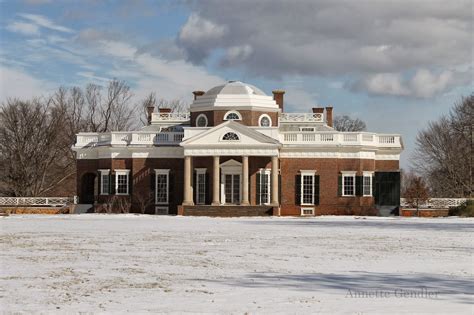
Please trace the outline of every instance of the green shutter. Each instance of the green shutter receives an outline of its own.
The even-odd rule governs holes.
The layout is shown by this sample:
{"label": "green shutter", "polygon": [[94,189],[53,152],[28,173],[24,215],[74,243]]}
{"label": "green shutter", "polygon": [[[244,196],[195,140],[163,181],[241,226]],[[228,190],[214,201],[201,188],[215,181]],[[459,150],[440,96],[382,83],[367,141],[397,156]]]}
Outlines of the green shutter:
{"label": "green shutter", "polygon": [[363,194],[363,176],[356,176],[355,179],[355,192],[356,196],[362,196]]}
{"label": "green shutter", "polygon": [[282,194],[282,187],[281,174],[279,174],[278,177],[278,193],[279,199],[278,201],[281,206]]}
{"label": "green shutter", "polygon": [[314,178],[314,205],[319,205],[320,201],[320,177],[319,175],[315,175]]}
{"label": "green shutter", "polygon": [[343,191],[342,190],[342,175],[339,175],[338,178],[338,196],[342,196]]}
{"label": "green shutter", "polygon": [[261,204],[261,191],[260,187],[261,183],[261,175],[258,171],[256,174],[256,204],[259,205]]}
{"label": "green shutter", "polygon": [[98,190],[97,195],[101,195],[101,188],[102,180],[101,176],[102,174],[101,172],[97,172],[98,176],[97,175],[98,181],[97,180],[98,184]]}
{"label": "green shutter", "polygon": [[154,203],[155,203],[156,195],[155,189],[156,185],[156,175],[151,169],[149,174],[150,186],[150,190],[152,194]]}
{"label": "green shutter", "polygon": [[109,194],[111,194],[111,195],[115,194],[115,173],[110,172],[109,177]]}
{"label": "green shutter", "polygon": [[129,191],[128,192],[131,197],[133,193],[133,175],[131,171],[130,171],[128,175],[128,176]]}
{"label": "green shutter", "polygon": [[296,175],[295,178],[295,205],[300,205],[301,203],[301,175]]}
{"label": "green shutter", "polygon": [[211,204],[211,199],[210,184],[209,182],[210,178],[209,173],[206,172],[205,177],[205,204]]}
{"label": "green shutter", "polygon": [[174,193],[175,183],[174,173],[170,171],[168,179],[168,204],[175,203],[175,200],[177,199],[172,199],[175,197],[173,193]]}

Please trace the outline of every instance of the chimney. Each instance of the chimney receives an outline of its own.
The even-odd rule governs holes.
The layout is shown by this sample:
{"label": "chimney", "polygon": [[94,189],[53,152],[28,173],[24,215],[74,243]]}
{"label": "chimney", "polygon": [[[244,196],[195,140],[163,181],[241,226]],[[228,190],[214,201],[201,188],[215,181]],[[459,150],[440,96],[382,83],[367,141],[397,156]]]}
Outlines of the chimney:
{"label": "chimney", "polygon": [[205,94],[205,92],[203,91],[193,91],[194,96],[194,100],[196,100],[198,96],[201,96]]}
{"label": "chimney", "polygon": [[281,110],[281,112],[283,112],[284,106],[283,96],[285,93],[285,91],[283,90],[273,90],[272,93],[273,93],[273,97],[276,102]]}
{"label": "chimney", "polygon": [[154,111],[154,106],[147,106],[147,119],[148,125],[150,125],[152,120],[152,115]]}
{"label": "chimney", "polygon": [[312,112],[316,114],[317,113],[323,114],[324,110],[324,108],[322,107],[314,107],[313,109],[312,107]]}
{"label": "chimney", "polygon": [[158,111],[161,115],[162,114],[171,113],[172,109],[170,108],[159,108]]}
{"label": "chimney", "polygon": [[333,107],[331,106],[327,107],[326,108],[326,122],[329,127],[333,127]]}

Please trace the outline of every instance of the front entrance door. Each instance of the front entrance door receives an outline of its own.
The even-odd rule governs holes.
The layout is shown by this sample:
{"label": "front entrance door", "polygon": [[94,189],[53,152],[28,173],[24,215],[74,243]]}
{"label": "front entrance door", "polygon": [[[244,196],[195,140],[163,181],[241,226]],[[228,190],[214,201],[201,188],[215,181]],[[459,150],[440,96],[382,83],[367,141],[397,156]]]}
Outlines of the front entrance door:
{"label": "front entrance door", "polygon": [[226,174],[225,177],[225,204],[240,204],[240,174]]}

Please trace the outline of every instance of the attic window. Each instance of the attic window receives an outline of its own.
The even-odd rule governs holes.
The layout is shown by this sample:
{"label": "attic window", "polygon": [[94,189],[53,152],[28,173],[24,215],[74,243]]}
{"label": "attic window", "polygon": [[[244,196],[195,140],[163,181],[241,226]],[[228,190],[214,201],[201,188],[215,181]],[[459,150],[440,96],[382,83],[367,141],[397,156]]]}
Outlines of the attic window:
{"label": "attic window", "polygon": [[196,125],[199,127],[207,127],[208,122],[207,120],[207,116],[205,114],[201,114],[197,117],[196,121]]}
{"label": "attic window", "polygon": [[235,111],[231,111],[231,112],[226,113],[224,120],[241,120],[241,117],[239,113]]}
{"label": "attic window", "polygon": [[225,134],[224,135],[222,138],[223,141],[239,141],[240,139],[238,135],[236,133],[232,132],[229,132]]}

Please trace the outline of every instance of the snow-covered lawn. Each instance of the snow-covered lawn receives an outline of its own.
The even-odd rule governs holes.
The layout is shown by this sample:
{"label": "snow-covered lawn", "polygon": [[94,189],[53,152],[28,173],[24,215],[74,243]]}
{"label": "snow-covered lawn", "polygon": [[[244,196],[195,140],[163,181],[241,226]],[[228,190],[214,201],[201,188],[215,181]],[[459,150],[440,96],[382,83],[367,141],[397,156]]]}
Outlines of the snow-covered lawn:
{"label": "snow-covered lawn", "polygon": [[13,216],[0,218],[1,255],[0,278],[0,311],[39,312],[134,312],[287,313],[403,313],[410,312],[452,314],[473,312],[473,236],[474,220],[453,218],[440,219],[327,217],[306,218],[211,218],[90,214],[86,215],[42,216]]}

